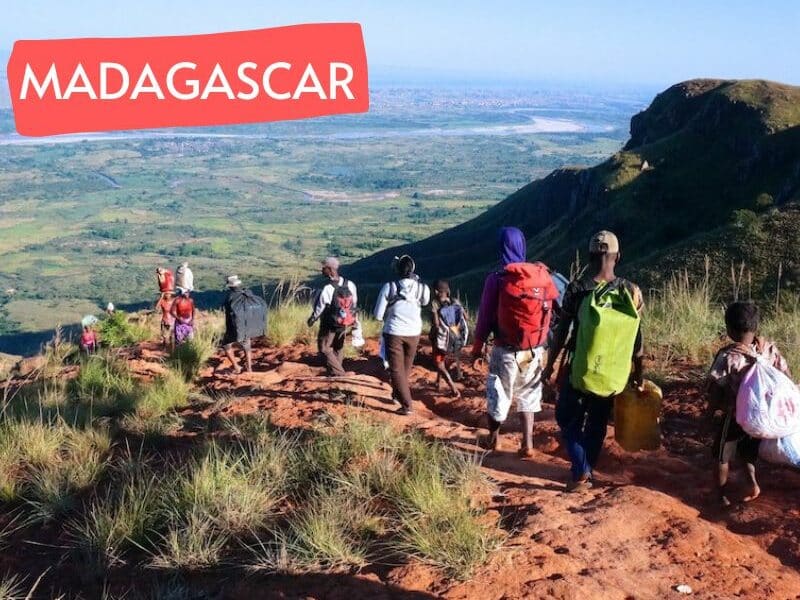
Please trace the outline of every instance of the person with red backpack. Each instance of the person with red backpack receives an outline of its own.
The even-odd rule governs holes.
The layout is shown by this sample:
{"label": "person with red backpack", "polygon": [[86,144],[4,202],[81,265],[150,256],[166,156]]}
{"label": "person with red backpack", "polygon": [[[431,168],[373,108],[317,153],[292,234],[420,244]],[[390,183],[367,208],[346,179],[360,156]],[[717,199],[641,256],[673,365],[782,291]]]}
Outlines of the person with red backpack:
{"label": "person with red backpack", "polygon": [[343,365],[344,345],[348,328],[356,326],[357,289],[354,283],[339,275],[339,261],[334,257],[327,257],[322,264],[322,274],[326,279],[326,283],[318,293],[313,304],[312,313],[306,323],[310,327],[319,319],[318,350],[325,362],[328,376],[342,376],[346,375]]}
{"label": "person with red backpack", "polygon": [[519,452],[523,458],[532,456],[534,414],[541,410],[543,362],[553,304],[558,297],[558,291],[545,264],[526,262],[526,241],[523,233],[516,227],[502,227],[499,237],[502,269],[486,276],[476,325],[472,356],[477,360],[483,356],[484,347],[490,334],[494,334],[494,341],[489,360],[489,372],[486,391],[489,434],[483,441],[483,446],[493,450],[497,448],[500,427],[507,417],[512,403],[516,403],[523,427],[523,437]]}
{"label": "person with red backpack", "polygon": [[195,305],[190,296],[190,291],[179,287],[176,289],[177,295],[170,309],[170,313],[174,320],[174,336],[175,344],[179,345],[193,338],[194,334]]}

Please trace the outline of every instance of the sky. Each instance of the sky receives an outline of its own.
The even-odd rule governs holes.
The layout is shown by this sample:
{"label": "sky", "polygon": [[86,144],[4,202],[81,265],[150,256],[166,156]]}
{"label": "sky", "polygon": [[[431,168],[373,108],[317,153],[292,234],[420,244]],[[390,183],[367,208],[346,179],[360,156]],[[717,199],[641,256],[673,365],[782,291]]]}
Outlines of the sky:
{"label": "sky", "polygon": [[698,77],[770,79],[800,85],[800,1],[796,0],[674,0],[645,2],[624,0],[545,1],[406,0],[402,2],[341,0],[222,0],[138,0],[120,3],[107,0],[0,0],[0,50],[9,51],[16,39],[166,35],[219,32],[312,22],[359,22],[363,26],[371,77],[398,77],[410,80],[452,77],[457,79],[572,82],[667,86],[678,81]]}

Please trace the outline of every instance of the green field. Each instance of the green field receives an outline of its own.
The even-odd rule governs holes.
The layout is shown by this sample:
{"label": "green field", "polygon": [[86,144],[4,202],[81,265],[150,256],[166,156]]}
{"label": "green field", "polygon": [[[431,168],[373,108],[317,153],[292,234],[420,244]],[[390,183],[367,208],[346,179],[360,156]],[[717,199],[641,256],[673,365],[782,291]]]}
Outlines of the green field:
{"label": "green field", "polygon": [[[586,97],[574,100],[531,93],[495,91],[492,102],[480,95],[466,102],[462,93],[444,91],[419,100],[420,94],[375,96],[370,115],[198,132],[151,132],[72,142],[28,144],[8,135],[0,136],[0,289],[0,328],[7,336],[77,321],[94,305],[137,303],[154,299],[154,268],[159,265],[175,266],[182,258],[191,262],[199,290],[219,290],[227,274],[236,273],[251,285],[287,278],[307,278],[315,272],[318,259],[335,254],[347,263],[402,242],[415,241],[474,217],[529,181],[565,164],[591,164],[619,149],[627,134],[626,123],[636,104],[627,100],[610,110],[608,100],[596,111]],[[537,106],[566,106],[564,119],[530,124]],[[581,131],[558,131],[566,123],[581,123]]]}

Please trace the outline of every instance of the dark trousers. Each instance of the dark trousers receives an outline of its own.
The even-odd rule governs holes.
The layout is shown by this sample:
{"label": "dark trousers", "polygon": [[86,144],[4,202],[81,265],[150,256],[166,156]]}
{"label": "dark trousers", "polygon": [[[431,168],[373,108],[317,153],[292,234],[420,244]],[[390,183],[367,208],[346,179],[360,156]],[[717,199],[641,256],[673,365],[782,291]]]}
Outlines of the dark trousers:
{"label": "dark trousers", "polygon": [[323,329],[321,326],[317,340],[319,353],[324,359],[328,375],[333,376],[345,376],[345,371],[343,366],[345,335],[345,329],[339,330]]}
{"label": "dark trousers", "polygon": [[574,481],[584,476],[591,476],[593,470],[601,453],[613,404],[613,398],[603,398],[575,390],[567,379],[561,388],[556,407],[556,420],[561,430],[563,440],[571,462],[571,472]]}
{"label": "dark trousers", "polygon": [[412,401],[409,380],[420,336],[400,336],[384,334],[384,341],[386,356],[389,366],[394,394],[403,407],[410,409]]}

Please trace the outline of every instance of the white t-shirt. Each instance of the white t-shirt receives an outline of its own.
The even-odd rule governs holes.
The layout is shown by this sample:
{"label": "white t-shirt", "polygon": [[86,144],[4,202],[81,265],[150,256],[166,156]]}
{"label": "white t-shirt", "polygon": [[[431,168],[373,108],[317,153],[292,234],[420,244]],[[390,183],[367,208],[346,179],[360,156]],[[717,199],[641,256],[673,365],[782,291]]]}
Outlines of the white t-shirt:
{"label": "white t-shirt", "polygon": [[374,315],[377,320],[384,321],[383,333],[400,336],[419,336],[422,331],[422,325],[421,308],[430,303],[430,287],[415,278],[405,278],[398,281],[386,283],[380,290],[374,310]]}

